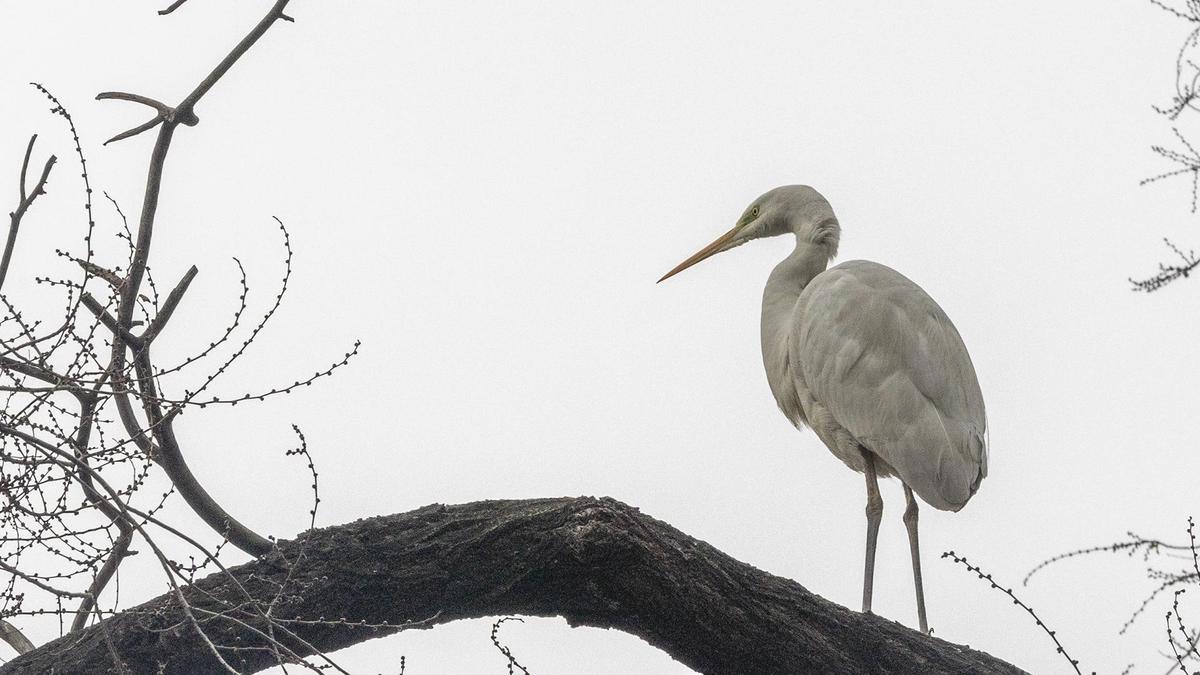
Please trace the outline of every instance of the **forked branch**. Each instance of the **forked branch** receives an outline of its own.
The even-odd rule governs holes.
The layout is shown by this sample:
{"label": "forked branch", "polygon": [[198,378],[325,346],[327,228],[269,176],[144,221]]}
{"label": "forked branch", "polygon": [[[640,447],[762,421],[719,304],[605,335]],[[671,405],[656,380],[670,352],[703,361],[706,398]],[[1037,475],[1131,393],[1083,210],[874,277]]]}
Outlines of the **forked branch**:
{"label": "forked branch", "polygon": [[52,154],[44,164],[41,174],[32,190],[28,190],[26,177],[31,156],[37,135],[33,134],[29,140],[22,164],[19,182],[19,199],[17,208],[10,215],[10,225],[3,255],[0,259],[0,287],[2,287],[7,274],[11,258],[22,219],[29,208],[39,196],[45,193],[45,187],[50,172],[56,161],[56,157]]}
{"label": "forked branch", "polygon": [[[176,126],[197,124],[194,106],[266,32],[277,21],[286,17],[282,12],[290,0],[277,0],[266,14],[254,27],[182,101],[173,107],[146,96],[121,92],[105,92],[96,97],[103,100],[124,100],[153,108],[157,114],[152,120],[115,136],[111,141],[128,138],[155,127],[160,129],[152,152],[141,214],[137,229],[130,269],[119,287],[119,299],[115,318],[99,312],[94,298],[87,305],[114,334],[110,368],[116,389],[114,397],[123,423],[147,452],[152,448],[134,414],[130,399],[134,394],[138,397],[156,443],[154,456],[191,507],[212,527],[228,537],[233,545],[253,555],[262,555],[271,550],[271,543],[233,518],[217,505],[195,478],[188,467],[172,428],[174,413],[162,410],[154,383],[154,370],[149,357],[149,344],[161,331],[195,274],[193,267],[172,293],[157,317],[140,337],[131,333],[140,286],[146,272],[166,158]],[[133,352],[133,365],[139,374],[135,382],[125,377],[127,350]]]}
{"label": "forked branch", "polygon": [[[114,141],[157,127],[140,214],[134,229],[111,196],[122,230],[114,234],[128,245],[128,264],[108,268],[93,261],[92,189],[79,136],[68,112],[44,86],[34,85],[54,103],[51,112],[67,120],[82,174],[87,222],[83,254],[56,249],[55,253],[82,269],[82,280],[38,277],[34,281],[65,289],[66,312],[60,327],[46,331],[40,318],[27,318],[0,293],[0,396],[6,399],[0,418],[0,459],[6,467],[0,485],[4,508],[0,508],[0,570],[12,576],[0,590],[0,638],[22,652],[32,647],[6,619],[47,614],[72,615],[71,633],[83,632],[90,621],[113,613],[99,601],[127,555],[135,535],[146,543],[165,573],[180,618],[176,626],[196,640],[213,666],[222,672],[236,672],[225,659],[238,649],[209,639],[212,622],[233,622],[261,638],[276,663],[300,663],[299,653],[319,652],[272,613],[290,584],[283,583],[265,601],[248,593],[218,558],[225,542],[259,557],[274,552],[274,543],[241,524],[216,503],[188,468],[172,423],[185,406],[205,406],[194,399],[243,353],[278,307],[290,275],[292,252],[283,226],[287,273],[275,302],[240,346],[208,375],[200,389],[174,399],[160,392],[164,377],[212,353],[237,328],[249,289],[242,269],[242,292],[232,326],[207,349],[170,368],[156,368],[150,352],[178,310],[198,270],[193,265],[161,300],[148,265],[166,158],[177,126],[197,124],[194,106],[276,20],[292,20],[281,12],[288,0],[278,0],[256,25],[178,105],[171,106],[143,95],[106,91],[97,98],[133,102],[154,110],[154,119],[116,136]],[[30,140],[21,165],[18,208],[11,214],[10,232],[0,268],[0,284],[6,276],[22,217],[44,190],[55,158],[51,155],[34,185],[27,183],[36,136]],[[155,514],[175,492],[225,541],[212,549],[161,520]],[[233,593],[231,606],[193,606],[181,591],[203,570],[219,569]],[[133,499],[156,462],[172,481],[172,489],[148,509]],[[148,531],[164,532],[201,553],[200,563],[183,564],[167,559]],[[88,667],[107,661],[124,668],[125,658],[103,628],[100,642],[106,653]],[[27,607],[24,602],[26,590],[48,594],[51,606]],[[310,670],[344,672],[322,654],[318,664],[302,663]],[[109,483],[120,465],[134,470],[120,485]],[[351,357],[347,358],[293,387],[327,375]],[[301,439],[303,453],[313,474],[315,518],[316,472]],[[293,559],[282,558],[290,576],[293,562],[303,560],[302,549]],[[55,569],[29,553],[48,556]],[[266,394],[290,391],[289,386]]]}
{"label": "forked branch", "polygon": [[[194,111],[195,105],[246,52],[260,39],[275,22],[280,20],[293,21],[282,12],[290,0],[277,0],[267,14],[183,100],[173,107],[146,96],[122,92],[104,92],[96,96],[97,100],[123,100],[137,103],[153,108],[157,115],[148,121],[110,138],[106,144],[132,137],[160,125],[171,126],[179,125],[194,126],[199,120]],[[160,14],[169,14],[182,5],[184,0],[179,0],[160,12]]]}

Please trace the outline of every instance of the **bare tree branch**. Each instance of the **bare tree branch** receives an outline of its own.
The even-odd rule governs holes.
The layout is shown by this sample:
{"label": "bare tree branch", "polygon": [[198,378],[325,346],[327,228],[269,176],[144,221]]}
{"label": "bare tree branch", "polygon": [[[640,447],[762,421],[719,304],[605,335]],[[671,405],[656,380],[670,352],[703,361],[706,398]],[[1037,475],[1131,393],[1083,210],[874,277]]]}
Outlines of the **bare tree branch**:
{"label": "bare tree branch", "polygon": [[[66,315],[57,329],[43,333],[44,318],[28,318],[0,293],[0,395],[6,402],[0,417],[0,459],[6,468],[0,476],[0,571],[8,574],[0,589],[0,636],[20,650],[30,646],[7,618],[72,614],[71,633],[80,633],[91,619],[113,614],[114,608],[100,605],[101,595],[130,551],[135,533],[146,542],[164,572],[180,619],[174,630],[189,633],[218,672],[237,673],[225,657],[239,648],[214,642],[206,630],[211,621],[233,622],[260,638],[276,663],[297,663],[315,672],[344,670],[273,615],[287,583],[262,603],[249,594],[218,558],[226,542],[258,556],[274,551],[274,544],[225,513],[189,470],[172,424],[184,406],[206,406],[194,399],[243,354],[279,306],[291,272],[292,249],[282,221],[286,273],[274,303],[237,349],[205,377],[200,388],[172,399],[160,393],[160,379],[212,353],[237,328],[249,291],[240,262],[242,292],[232,325],[209,348],[168,369],[155,368],[149,350],[178,308],[198,269],[192,265],[161,303],[148,263],[166,159],[176,127],[198,123],[193,107],[276,20],[292,20],[282,12],[288,0],[277,0],[269,11],[176,108],[149,97],[123,92],[103,92],[96,98],[129,101],[154,109],[154,119],[111,139],[118,140],[158,127],[147,174],[141,214],[133,229],[112,197],[122,228],[114,234],[127,245],[128,266],[109,269],[94,262],[92,190],[82,146],[69,112],[44,86],[34,84],[53,104],[51,112],[66,119],[80,164],[87,220],[82,255],[56,248],[54,253],[80,267],[82,280],[36,276],[35,281],[63,288],[66,296]],[[225,541],[211,548],[154,515],[175,492]],[[0,276],[5,276],[22,216],[43,190],[55,158],[51,156],[32,191],[26,183],[36,135],[25,150],[18,187],[19,205],[14,211]],[[201,571],[217,568],[234,593],[212,605],[194,607],[182,593]],[[173,484],[150,508],[135,506],[134,497],[157,462]],[[151,531],[177,538],[202,555],[186,564],[166,558]],[[100,627],[101,660],[121,672],[130,671],[105,624]],[[344,359],[304,380],[241,400],[283,393],[331,373],[357,352],[357,345]],[[301,449],[313,478],[313,519],[319,498],[316,471],[301,434]],[[105,476],[120,476],[111,469],[121,465],[134,470],[115,486]],[[41,605],[26,606],[26,591],[42,592]],[[117,408],[120,429],[115,429],[109,402]],[[108,288],[87,287],[92,278],[106,282]],[[309,664],[296,650],[319,657]],[[63,606],[67,600],[79,601],[73,612]],[[74,396],[75,410],[62,394]]]}
{"label": "bare tree branch", "polygon": [[199,271],[193,264],[170,293],[154,319],[140,337],[143,344],[148,345],[153,341],[166,325],[190,284]]}
{"label": "bare tree branch", "polygon": [[0,619],[0,639],[10,645],[19,655],[33,650],[35,647],[32,642],[27,639],[24,634],[7,621]]}
{"label": "bare tree branch", "polygon": [[290,0],[277,0],[263,18],[255,26],[187,97],[176,106],[175,113],[178,122],[190,126],[199,122],[193,111],[194,106],[247,51],[257,42],[277,20],[292,21],[283,13]]}
{"label": "bare tree branch", "polygon": [[[564,616],[571,624],[613,628],[637,635],[697,671],[712,674],[825,672],[849,673],[965,673],[1014,675],[1023,671],[985,654],[920,634],[885,618],[856,613],[812,594],[795,582],[763,572],[612,499],[562,498],[429,506],[416,511],[307,532],[271,554],[229,571],[243,587],[263,603],[286,582],[292,590],[278,600],[275,613],[296,637],[276,636],[299,655],[315,649],[330,651],[409,627],[496,615]],[[35,672],[53,665],[59,675],[104,672],[96,665],[112,662],[101,636],[105,631],[119,656],[136,673],[223,673],[210,651],[189,631],[172,630],[184,620],[172,596],[163,596],[21,656],[0,669],[0,674]],[[278,662],[261,635],[261,621],[230,611],[217,600],[235,595],[227,575],[203,578],[184,592],[213,645],[238,645],[237,649],[216,647],[240,672],[255,672]]]}
{"label": "bare tree branch", "polygon": [[47,159],[39,179],[31,191],[27,191],[26,176],[31,154],[37,137],[34,133],[29,141],[20,172],[19,189],[19,201],[16,210],[10,213],[10,225],[7,239],[2,258],[0,258],[0,288],[6,277],[21,221],[25,213],[37,197],[44,194],[44,188],[50,172],[57,159],[53,154]]}

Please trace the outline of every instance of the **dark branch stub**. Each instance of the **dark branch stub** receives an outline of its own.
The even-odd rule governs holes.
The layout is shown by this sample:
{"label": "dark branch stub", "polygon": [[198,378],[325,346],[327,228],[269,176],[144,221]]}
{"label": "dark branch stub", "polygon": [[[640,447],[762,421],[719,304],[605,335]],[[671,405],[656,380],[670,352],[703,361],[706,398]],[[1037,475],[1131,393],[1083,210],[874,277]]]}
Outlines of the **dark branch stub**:
{"label": "dark branch stub", "polygon": [[158,15],[167,15],[172,13],[188,1],[186,0],[174,0],[169,6],[163,9],[158,11]]}

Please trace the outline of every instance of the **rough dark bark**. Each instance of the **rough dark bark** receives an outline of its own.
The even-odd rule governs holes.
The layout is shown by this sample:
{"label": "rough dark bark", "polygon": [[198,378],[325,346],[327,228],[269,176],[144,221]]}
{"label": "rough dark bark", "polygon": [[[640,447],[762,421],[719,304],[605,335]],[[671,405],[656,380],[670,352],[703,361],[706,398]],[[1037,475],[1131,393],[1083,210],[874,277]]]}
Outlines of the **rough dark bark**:
{"label": "rough dark bark", "polygon": [[[288,572],[279,555],[293,561],[302,550],[306,559],[292,570],[296,594],[278,606],[277,617],[399,623],[430,619],[425,625],[493,615],[564,616],[571,624],[613,628],[639,636],[695,670],[706,673],[955,673],[1016,674],[1024,671],[981,652],[922,635],[893,621],[848,610],[814,595],[795,582],[760,571],[611,498],[562,498],[429,506],[410,512],[311,531],[292,541],[280,542],[279,551],[231,570],[249,592],[267,601]],[[55,672],[61,675],[117,671],[108,641],[135,673],[214,673],[221,672],[170,596],[163,596],[92,627],[51,642],[0,667],[0,674]],[[294,631],[317,648],[330,651],[395,631],[337,625],[296,625]],[[238,597],[228,577],[217,573],[199,581],[187,594],[194,607],[221,611],[211,596],[232,600]],[[250,646],[262,643],[242,625],[217,618],[206,623],[206,633],[215,644]],[[273,665],[269,652],[243,650],[225,652],[225,658],[247,673]]]}

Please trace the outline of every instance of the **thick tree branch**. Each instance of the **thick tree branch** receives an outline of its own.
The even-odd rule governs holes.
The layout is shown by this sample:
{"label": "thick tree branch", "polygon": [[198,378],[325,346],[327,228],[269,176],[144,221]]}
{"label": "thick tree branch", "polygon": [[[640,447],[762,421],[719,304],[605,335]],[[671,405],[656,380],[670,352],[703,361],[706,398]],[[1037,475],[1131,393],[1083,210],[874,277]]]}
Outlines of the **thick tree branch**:
{"label": "thick tree branch", "polygon": [[[273,666],[273,654],[256,631],[264,628],[254,616],[229,610],[244,589],[264,603],[276,597],[274,614],[296,635],[281,642],[298,653],[333,650],[402,629],[396,625],[426,619],[433,623],[504,614],[565,617],[571,624],[613,628],[639,636],[699,672],[718,674],[824,672],[853,673],[969,673],[1014,675],[1023,671],[988,655],[921,634],[889,620],[852,611],[814,595],[795,582],[763,572],[612,499],[564,498],[430,506],[411,512],[310,531],[267,556],[230,570],[240,587],[224,574],[212,574],[184,592],[213,644],[241,647],[222,651],[227,661],[245,673]],[[50,670],[62,675],[103,672],[113,661],[110,644],[135,673],[222,673],[201,639],[187,625],[178,604],[169,594],[60,639],[1,666],[0,675]]]}

